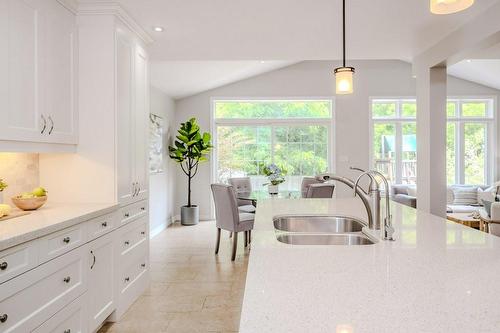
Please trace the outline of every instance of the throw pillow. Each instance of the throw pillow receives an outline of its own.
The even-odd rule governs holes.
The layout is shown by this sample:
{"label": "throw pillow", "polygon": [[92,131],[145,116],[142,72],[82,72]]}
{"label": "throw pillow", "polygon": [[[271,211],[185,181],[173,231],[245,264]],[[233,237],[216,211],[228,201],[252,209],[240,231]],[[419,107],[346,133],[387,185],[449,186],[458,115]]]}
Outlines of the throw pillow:
{"label": "throw pillow", "polygon": [[482,188],[478,188],[477,196],[477,200],[480,204],[481,203],[484,201],[494,201],[496,188],[488,188],[484,190]]}
{"label": "throw pillow", "polygon": [[453,189],[454,197],[453,205],[473,205],[478,204],[478,188],[476,187],[457,187]]}
{"label": "throw pillow", "polygon": [[417,197],[417,190],[415,186],[408,186],[407,191],[409,196],[416,197]]}

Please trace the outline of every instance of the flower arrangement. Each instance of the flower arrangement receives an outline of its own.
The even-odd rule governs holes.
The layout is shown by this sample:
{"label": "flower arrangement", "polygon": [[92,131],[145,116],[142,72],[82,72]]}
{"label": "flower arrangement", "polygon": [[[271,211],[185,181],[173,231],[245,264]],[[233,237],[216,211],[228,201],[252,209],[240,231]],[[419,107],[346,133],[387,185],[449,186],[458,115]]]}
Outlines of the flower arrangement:
{"label": "flower arrangement", "polygon": [[1,192],[6,188],[8,187],[8,184],[3,181],[4,180],[0,178],[0,192]]}
{"label": "flower arrangement", "polygon": [[266,185],[273,185],[275,186],[285,182],[285,180],[284,176],[285,176],[287,171],[284,169],[277,166],[277,165],[273,163],[263,167],[263,171],[269,180],[269,183],[263,184]]}

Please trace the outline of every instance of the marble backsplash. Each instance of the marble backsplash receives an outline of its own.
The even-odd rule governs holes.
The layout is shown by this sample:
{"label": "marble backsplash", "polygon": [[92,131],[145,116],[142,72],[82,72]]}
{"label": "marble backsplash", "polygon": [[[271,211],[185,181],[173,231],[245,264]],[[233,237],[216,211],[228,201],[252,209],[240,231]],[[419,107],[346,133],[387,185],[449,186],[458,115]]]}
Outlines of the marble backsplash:
{"label": "marble backsplash", "polygon": [[9,185],[3,192],[3,199],[5,203],[11,203],[9,198],[23,192],[29,192],[39,185],[39,159],[38,154],[20,153],[0,153],[0,178]]}

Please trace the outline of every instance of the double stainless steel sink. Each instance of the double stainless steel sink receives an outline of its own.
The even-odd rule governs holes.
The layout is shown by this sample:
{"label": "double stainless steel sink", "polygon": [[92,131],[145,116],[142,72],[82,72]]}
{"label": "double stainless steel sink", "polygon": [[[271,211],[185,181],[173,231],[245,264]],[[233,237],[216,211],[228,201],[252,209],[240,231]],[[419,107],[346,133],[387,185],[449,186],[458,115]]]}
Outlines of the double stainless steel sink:
{"label": "double stainless steel sink", "polygon": [[295,245],[367,245],[374,244],[376,241],[362,233],[362,228],[367,225],[360,220],[346,216],[328,215],[283,215],[275,217],[273,221],[276,232],[277,240],[283,243]]}

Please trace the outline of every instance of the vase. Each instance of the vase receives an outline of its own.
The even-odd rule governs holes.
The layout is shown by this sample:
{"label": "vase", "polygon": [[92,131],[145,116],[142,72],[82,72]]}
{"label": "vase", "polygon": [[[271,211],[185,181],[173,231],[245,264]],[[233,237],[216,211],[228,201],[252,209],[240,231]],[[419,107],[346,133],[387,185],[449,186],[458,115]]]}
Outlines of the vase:
{"label": "vase", "polygon": [[190,207],[188,206],[182,206],[181,209],[181,224],[185,226],[190,226],[198,224],[199,220],[199,207],[194,205]]}
{"label": "vase", "polygon": [[268,185],[268,191],[270,195],[277,195],[279,191],[279,186],[277,185]]}

